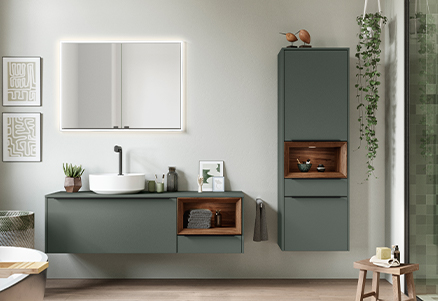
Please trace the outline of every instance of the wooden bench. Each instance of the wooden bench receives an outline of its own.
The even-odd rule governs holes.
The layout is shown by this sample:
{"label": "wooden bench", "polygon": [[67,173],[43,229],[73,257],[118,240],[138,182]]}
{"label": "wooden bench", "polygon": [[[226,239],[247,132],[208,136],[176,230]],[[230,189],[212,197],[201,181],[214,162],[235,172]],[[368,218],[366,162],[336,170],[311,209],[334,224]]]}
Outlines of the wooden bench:
{"label": "wooden bench", "polygon": [[[403,301],[417,301],[416,296],[413,272],[419,270],[419,264],[402,264],[397,267],[386,268],[375,265],[369,261],[369,259],[354,262],[354,268],[358,269],[360,270],[356,295],[356,301],[362,301],[364,298],[373,297],[373,300],[378,300],[379,296],[379,287],[380,273],[392,274],[394,301],[401,301],[400,275],[405,275],[409,295],[409,299]],[[373,272],[372,287],[372,291],[364,294],[365,283],[367,271]]]}

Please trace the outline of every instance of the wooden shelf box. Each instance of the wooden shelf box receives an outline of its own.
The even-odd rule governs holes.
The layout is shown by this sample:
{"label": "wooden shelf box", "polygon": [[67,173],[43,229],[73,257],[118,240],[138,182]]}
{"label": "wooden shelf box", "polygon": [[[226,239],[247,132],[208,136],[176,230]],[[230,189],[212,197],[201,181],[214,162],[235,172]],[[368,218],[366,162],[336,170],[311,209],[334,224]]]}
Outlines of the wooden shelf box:
{"label": "wooden shelf box", "polygon": [[[197,198],[177,198],[177,235],[241,235],[242,221],[241,223],[242,211],[242,202],[241,198],[222,198],[206,197],[204,198],[201,197]],[[184,213],[192,209],[209,209],[212,213],[211,224],[211,228],[207,229],[192,229],[184,228]],[[222,220],[222,227],[214,227],[215,223],[214,221],[216,210],[221,210]]]}
{"label": "wooden shelf box", "polygon": [[[347,142],[296,142],[290,141],[292,142],[284,142],[284,178],[347,178]],[[308,158],[311,160],[312,168],[307,172],[300,172],[297,165],[297,158],[304,164]],[[325,168],[325,172],[318,172],[316,167],[320,164],[323,164]]]}

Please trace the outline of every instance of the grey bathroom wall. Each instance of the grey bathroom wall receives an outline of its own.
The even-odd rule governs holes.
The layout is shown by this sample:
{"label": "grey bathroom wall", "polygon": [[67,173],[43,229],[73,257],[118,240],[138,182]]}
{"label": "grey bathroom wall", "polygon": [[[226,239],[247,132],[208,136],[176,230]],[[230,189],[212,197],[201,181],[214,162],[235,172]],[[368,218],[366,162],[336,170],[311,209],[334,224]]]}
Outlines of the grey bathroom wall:
{"label": "grey bathroom wall", "polygon": [[[0,209],[23,209],[36,211],[36,247],[41,250],[44,245],[44,194],[63,189],[62,162],[84,165],[86,171],[83,178],[83,190],[88,190],[88,173],[116,172],[118,164],[113,148],[115,143],[124,147],[124,172],[145,172],[148,178],[166,172],[168,165],[175,165],[180,176],[180,190],[195,190],[199,160],[225,160],[226,190],[242,190],[245,194],[245,253],[240,255],[183,254],[113,255],[50,255],[49,277],[56,278],[122,278],[356,278],[358,273],[352,266],[353,261],[369,257],[375,252],[375,247],[385,245],[385,180],[384,148],[376,160],[378,178],[366,182],[365,146],[355,150],[359,144],[355,92],[355,62],[354,55],[358,29],[355,18],[363,12],[363,2],[344,0],[320,1],[260,0],[62,0],[27,1],[23,0],[0,0],[0,56],[41,56],[43,60],[43,106],[39,108],[1,108],[2,112],[43,112],[42,163],[0,163]],[[306,28],[311,34],[313,47],[351,47],[350,60],[350,140],[352,151],[350,155],[350,252],[281,252],[277,244],[277,149],[277,55],[280,49],[288,44],[280,32],[295,31]],[[184,106],[185,132],[135,132],[131,133],[91,132],[59,132],[59,41],[64,40],[161,40],[185,40],[186,86],[186,100]],[[269,241],[258,243],[252,241],[255,212],[255,200],[258,196],[265,199],[268,209]],[[378,140],[385,143],[385,124],[378,124]],[[375,3],[369,3],[369,11],[377,10]]]}

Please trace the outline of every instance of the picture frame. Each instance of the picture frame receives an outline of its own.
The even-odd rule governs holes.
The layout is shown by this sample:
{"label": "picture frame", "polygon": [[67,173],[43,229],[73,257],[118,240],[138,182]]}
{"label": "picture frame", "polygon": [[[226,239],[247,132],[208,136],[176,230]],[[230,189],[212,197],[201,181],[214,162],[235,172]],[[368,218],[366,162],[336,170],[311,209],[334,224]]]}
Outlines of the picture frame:
{"label": "picture frame", "polygon": [[3,57],[3,106],[41,106],[41,57]]}
{"label": "picture frame", "polygon": [[3,144],[2,148],[3,152],[3,162],[41,162],[41,113],[2,113],[3,135]]}
{"label": "picture frame", "polygon": [[223,177],[224,173],[224,161],[214,161],[202,160],[199,164],[199,175],[205,179],[203,179],[202,190],[205,191],[213,191],[213,184],[212,177]]}
{"label": "picture frame", "polygon": [[225,190],[225,178],[222,176],[214,176],[216,177],[212,177],[212,191],[215,192],[224,192]]}

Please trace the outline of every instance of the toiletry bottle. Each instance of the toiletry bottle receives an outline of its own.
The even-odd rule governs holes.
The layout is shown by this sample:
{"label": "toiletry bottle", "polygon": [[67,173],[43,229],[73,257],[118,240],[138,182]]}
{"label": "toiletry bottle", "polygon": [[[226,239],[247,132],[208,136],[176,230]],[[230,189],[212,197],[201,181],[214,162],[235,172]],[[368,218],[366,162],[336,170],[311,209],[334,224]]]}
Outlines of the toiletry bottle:
{"label": "toiletry bottle", "polygon": [[394,259],[397,259],[400,263],[400,252],[398,246],[399,245],[395,245],[394,252]]}
{"label": "toiletry bottle", "polygon": [[167,175],[167,191],[170,192],[174,192],[178,191],[178,175],[175,170],[177,169],[174,167],[169,166],[169,171]]}
{"label": "toiletry bottle", "polygon": [[220,212],[220,210],[216,210],[215,221],[215,227],[221,227],[222,225],[222,216]]}

